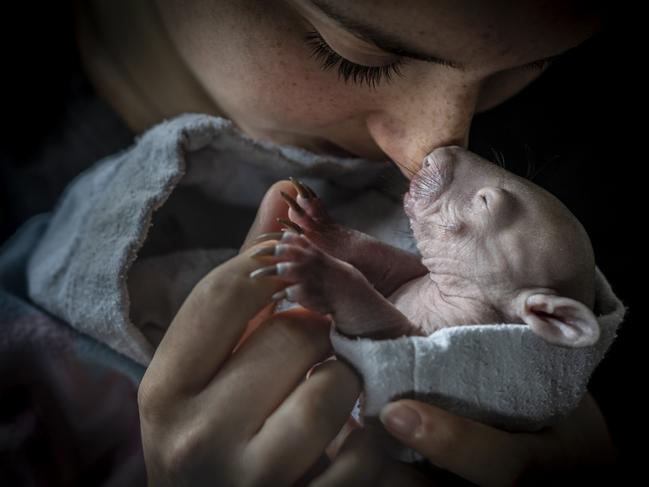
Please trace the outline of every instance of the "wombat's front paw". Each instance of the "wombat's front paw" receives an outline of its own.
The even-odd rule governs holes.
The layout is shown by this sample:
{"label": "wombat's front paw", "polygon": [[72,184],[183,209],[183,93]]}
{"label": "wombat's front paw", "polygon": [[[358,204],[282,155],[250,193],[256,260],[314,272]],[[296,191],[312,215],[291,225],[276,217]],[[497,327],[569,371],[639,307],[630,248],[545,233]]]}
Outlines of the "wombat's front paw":
{"label": "wombat's front paw", "polygon": [[305,235],[286,230],[277,244],[260,249],[252,255],[264,255],[273,257],[275,264],[255,270],[250,274],[250,278],[257,278],[261,276],[277,276],[286,282],[287,287],[273,295],[274,300],[286,299],[323,314],[335,313],[334,306],[341,292],[350,281],[350,277],[359,272],[351,265],[333,257],[319,248]]}
{"label": "wombat's front paw", "polygon": [[288,215],[290,222],[283,220],[278,220],[283,224],[295,230],[300,233],[305,233],[313,242],[322,247],[320,243],[325,235],[336,231],[336,223],[327,212],[324,203],[310,187],[291,177],[290,179],[298,192],[297,199],[282,191],[280,193],[289,206],[289,211]]}

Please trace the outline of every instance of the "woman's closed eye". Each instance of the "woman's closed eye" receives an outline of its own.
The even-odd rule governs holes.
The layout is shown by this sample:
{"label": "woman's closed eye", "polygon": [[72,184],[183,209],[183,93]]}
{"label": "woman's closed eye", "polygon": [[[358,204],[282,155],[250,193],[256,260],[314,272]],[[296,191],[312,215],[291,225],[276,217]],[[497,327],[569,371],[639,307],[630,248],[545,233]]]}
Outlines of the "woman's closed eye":
{"label": "woman's closed eye", "polygon": [[339,80],[342,76],[346,84],[351,79],[353,83],[358,84],[366,83],[371,89],[375,89],[378,84],[383,80],[390,82],[393,74],[404,77],[399,68],[406,62],[402,59],[383,66],[367,66],[355,63],[345,58],[333,50],[317,31],[309,31],[303,38],[306,44],[312,47],[312,56],[321,62],[321,69],[326,71],[334,67],[338,64],[338,74]]}
{"label": "woman's closed eye", "polygon": [[[392,80],[392,74],[402,77],[404,76],[400,69],[408,60],[404,58],[382,66],[368,66],[352,62],[336,52],[317,31],[308,31],[303,38],[306,44],[312,47],[312,57],[319,61],[322,70],[327,71],[338,64],[338,77],[343,79],[346,84],[351,79],[353,83],[361,85],[365,82],[370,89],[376,89],[377,85],[384,80],[388,83]],[[552,64],[555,58],[547,58],[521,66],[517,69],[542,71]]]}

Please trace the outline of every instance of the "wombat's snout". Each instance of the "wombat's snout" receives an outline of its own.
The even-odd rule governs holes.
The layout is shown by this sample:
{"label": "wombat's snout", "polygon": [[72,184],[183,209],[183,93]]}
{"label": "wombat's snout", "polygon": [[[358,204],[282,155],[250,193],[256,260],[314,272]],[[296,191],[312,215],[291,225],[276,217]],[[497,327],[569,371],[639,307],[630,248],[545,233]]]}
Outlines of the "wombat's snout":
{"label": "wombat's snout", "polygon": [[430,203],[436,199],[446,188],[450,184],[453,177],[454,162],[457,158],[453,151],[456,146],[445,147],[437,148],[424,158],[421,170],[411,179],[410,186],[410,192],[411,196],[418,200],[422,200]]}
{"label": "wombat's snout", "polygon": [[424,177],[427,175],[442,175],[447,176],[454,171],[451,169],[456,165],[466,156],[467,150],[462,147],[457,145],[447,146],[437,147],[426,156],[424,158],[418,175]]}

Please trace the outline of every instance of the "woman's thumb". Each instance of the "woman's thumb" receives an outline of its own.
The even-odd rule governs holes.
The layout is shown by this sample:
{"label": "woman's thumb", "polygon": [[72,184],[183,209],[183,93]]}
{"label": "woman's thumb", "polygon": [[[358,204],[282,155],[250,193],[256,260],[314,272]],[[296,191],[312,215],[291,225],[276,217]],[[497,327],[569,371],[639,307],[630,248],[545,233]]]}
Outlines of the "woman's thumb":
{"label": "woman's thumb", "polygon": [[248,233],[240,250],[240,254],[255,243],[253,239],[264,233],[280,231],[282,225],[275,220],[278,218],[288,219],[288,206],[281,196],[279,191],[283,191],[294,197],[297,195],[297,191],[291,182],[287,180],[281,180],[272,185],[265,194],[261,202],[254,221]]}
{"label": "woman's thumb", "polygon": [[433,465],[458,475],[467,480],[483,485],[511,485],[529,461],[533,452],[531,440],[526,442],[530,435],[521,434],[517,435],[456,415],[437,407],[415,400],[404,399],[387,404],[380,413],[380,419],[390,434],[406,446],[415,450],[429,460]]}

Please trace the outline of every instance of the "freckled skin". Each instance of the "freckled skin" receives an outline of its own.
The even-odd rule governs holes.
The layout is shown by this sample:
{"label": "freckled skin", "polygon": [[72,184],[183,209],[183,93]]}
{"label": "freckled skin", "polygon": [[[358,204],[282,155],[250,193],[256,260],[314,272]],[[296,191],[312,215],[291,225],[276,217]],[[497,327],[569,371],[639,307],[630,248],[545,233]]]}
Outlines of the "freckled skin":
{"label": "freckled skin", "polygon": [[[136,134],[180,113],[197,112],[223,116],[252,138],[301,147],[320,153],[340,153],[336,146],[360,158],[395,161],[407,178],[419,170],[423,157],[435,148],[455,144],[467,146],[472,117],[509,99],[542,75],[542,70],[521,67],[526,63],[562,53],[576,47],[601,29],[601,19],[586,12],[568,12],[574,2],[563,0],[411,0],[391,1],[361,0],[328,0],[353,19],[365,19],[387,34],[402,39],[420,51],[463,64],[466,69],[461,70],[430,62],[397,56],[355,36],[333,22],[307,0],[111,0],[89,0],[75,3],[87,13],[81,16],[82,61],[98,92],[114,107]],[[402,61],[401,75],[381,82],[374,88],[340,79],[337,67],[325,71],[303,38],[314,31],[319,33],[339,55],[362,66],[386,67],[398,60]]]}
{"label": "freckled skin", "polygon": [[[476,0],[330,1],[351,18],[370,20],[376,28],[415,47],[410,48],[452,61],[453,67],[397,55],[356,37],[305,0],[154,0],[142,2],[90,0],[75,3],[79,10],[78,34],[82,63],[98,92],[109,102],[137,134],[179,113],[200,112],[223,116],[252,138],[340,155],[340,151],[367,159],[392,160],[408,178],[419,171],[425,155],[449,145],[467,146],[472,117],[511,98],[542,73],[524,66],[574,48],[603,28],[603,20],[589,2]],[[414,295],[395,285],[411,281],[422,270],[421,263],[376,268],[362,261],[370,254],[389,262],[390,252],[372,241],[371,252],[350,257],[359,262],[369,279],[426,331],[460,321],[522,316],[538,333],[559,343],[571,342],[574,329],[583,332],[576,343],[586,344],[596,338],[596,323],[577,302],[562,301],[559,296],[576,296],[586,304],[589,286],[576,286],[573,276],[551,261],[541,265],[535,256],[551,255],[552,249],[565,254],[554,261],[568,262],[566,255],[581,255],[570,240],[561,239],[563,231],[540,218],[541,212],[533,213],[537,220],[520,234],[488,230],[477,218],[470,232],[457,232],[451,244],[443,237],[457,222],[457,215],[471,216],[471,211],[458,212],[458,203],[467,203],[468,188],[462,186],[465,194],[440,200],[446,205],[428,226],[416,222],[419,241],[431,244],[424,264],[435,269],[430,278],[420,279],[416,294],[430,297],[427,306],[443,313],[430,324],[432,313],[415,312],[405,299]],[[325,70],[304,38],[315,30],[339,56],[361,66],[387,67],[400,60],[404,75],[370,89],[365,84],[341,81],[337,69]],[[542,296],[529,303],[521,293],[502,303],[511,287],[494,288],[494,275],[503,275],[498,281],[539,287]],[[446,261],[434,249],[446,243]],[[558,215],[554,205],[546,204],[549,214]],[[555,288],[548,276],[560,276]],[[519,274],[528,268],[529,281]],[[487,267],[492,274],[475,272]]]}
{"label": "freckled skin", "polygon": [[457,146],[434,150],[420,172],[412,179],[409,192],[404,196],[404,209],[409,217],[421,258],[337,223],[327,214],[322,201],[298,196],[296,202],[306,210],[301,214],[291,207],[288,217],[305,231],[302,237],[288,231],[279,243],[282,260],[297,264],[281,273],[293,286],[288,288],[290,299],[324,314],[330,314],[342,333],[379,339],[407,335],[427,335],[443,327],[485,323],[525,323],[516,306],[517,297],[527,291],[538,291],[578,301],[591,310],[594,304],[594,259],[590,241],[582,226],[562,203],[543,189]]}

